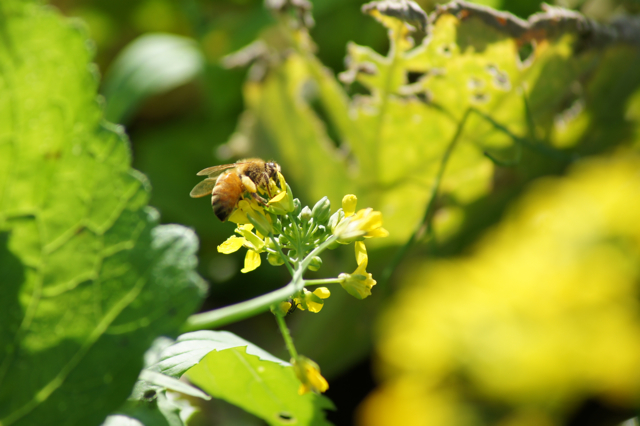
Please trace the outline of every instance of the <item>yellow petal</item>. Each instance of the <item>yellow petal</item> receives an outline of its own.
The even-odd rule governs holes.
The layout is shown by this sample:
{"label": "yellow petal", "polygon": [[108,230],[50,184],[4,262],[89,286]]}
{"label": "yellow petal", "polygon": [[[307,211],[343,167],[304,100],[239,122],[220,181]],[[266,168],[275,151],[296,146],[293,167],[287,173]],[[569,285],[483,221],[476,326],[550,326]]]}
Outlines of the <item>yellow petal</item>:
{"label": "yellow petal", "polygon": [[348,194],[343,197],[342,202],[342,207],[345,214],[345,217],[348,217],[354,214],[357,204],[357,198],[356,196],[352,194]]}
{"label": "yellow petal", "polygon": [[230,236],[227,240],[217,247],[218,252],[225,254],[229,254],[235,252],[241,248],[246,240],[244,238],[235,236]]}
{"label": "yellow petal", "polygon": [[385,229],[381,227],[380,228],[370,231],[365,235],[365,239],[366,238],[387,237],[390,233]]}
{"label": "yellow petal", "polygon": [[307,307],[309,311],[309,312],[316,313],[320,312],[323,307],[323,303],[318,303],[314,301],[310,300],[307,300]]}
{"label": "yellow petal", "polygon": [[331,296],[329,295],[331,294],[328,288],[324,287],[320,287],[313,291],[313,294],[315,294],[315,295],[322,299],[326,299]]}
{"label": "yellow petal", "polygon": [[240,270],[243,274],[254,270],[258,268],[261,264],[261,260],[260,255],[256,252],[252,250],[248,250],[246,256],[245,255],[244,268]]}
{"label": "yellow petal", "polygon": [[356,241],[355,244],[355,253],[356,261],[358,266],[363,265],[366,267],[368,263],[368,257],[366,248],[363,241]]}

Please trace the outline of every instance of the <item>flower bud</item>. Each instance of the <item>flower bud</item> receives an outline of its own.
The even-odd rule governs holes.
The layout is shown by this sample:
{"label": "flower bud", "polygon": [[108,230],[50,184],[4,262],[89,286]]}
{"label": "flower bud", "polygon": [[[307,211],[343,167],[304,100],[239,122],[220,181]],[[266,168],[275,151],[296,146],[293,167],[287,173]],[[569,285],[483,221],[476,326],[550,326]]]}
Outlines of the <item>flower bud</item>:
{"label": "flower bud", "polygon": [[345,216],[348,217],[354,214],[357,204],[357,197],[352,194],[348,194],[343,197],[342,204],[342,208],[345,213]]}
{"label": "flower bud", "polygon": [[293,201],[294,207],[292,214],[297,216],[300,212],[302,207],[300,202],[299,199],[295,198]]}
{"label": "flower bud", "polygon": [[325,196],[315,204],[312,210],[312,216],[316,224],[317,223],[325,223],[328,219],[330,215],[330,211],[331,207],[329,199]]}
{"label": "flower bud", "polygon": [[268,236],[272,232],[272,228],[271,224],[265,215],[253,210],[247,212],[247,217],[249,221],[255,227],[258,232],[264,236]]}
{"label": "flower bud", "polygon": [[310,221],[312,217],[312,213],[311,208],[310,210],[308,206],[305,206],[301,211],[300,215],[299,216],[300,220],[305,223]]}
{"label": "flower bud", "polygon": [[318,256],[314,256],[311,260],[309,264],[308,269],[312,271],[318,271],[322,265],[322,259]]}
{"label": "flower bud", "polygon": [[269,253],[267,256],[267,260],[271,265],[276,266],[280,266],[284,264],[284,261],[280,255],[281,254],[275,253]]}

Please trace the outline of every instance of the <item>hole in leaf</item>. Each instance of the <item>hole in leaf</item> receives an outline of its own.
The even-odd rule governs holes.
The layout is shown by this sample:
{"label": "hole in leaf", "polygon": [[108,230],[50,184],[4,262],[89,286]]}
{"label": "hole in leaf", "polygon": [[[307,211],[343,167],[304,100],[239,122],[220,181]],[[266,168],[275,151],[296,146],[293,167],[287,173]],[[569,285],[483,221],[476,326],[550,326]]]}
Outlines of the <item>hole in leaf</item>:
{"label": "hole in leaf", "polygon": [[281,412],[277,414],[278,421],[289,424],[293,424],[297,422],[296,418],[290,413],[286,412]]}
{"label": "hole in leaf", "polygon": [[486,65],[486,70],[489,74],[493,76],[493,85],[498,89],[502,90],[507,91],[511,89],[511,85],[509,77],[507,73],[502,71],[498,69],[498,67],[492,64]]}
{"label": "hole in leaf", "polygon": [[483,88],[485,85],[485,81],[475,77],[471,77],[468,81],[467,85],[469,89],[474,90]]}
{"label": "hole in leaf", "polygon": [[421,72],[413,72],[409,71],[411,72],[407,72],[407,80],[408,84],[412,84],[417,82],[427,73]]}
{"label": "hole in leaf", "polygon": [[439,53],[443,55],[443,56],[450,57],[452,54],[452,48],[450,44],[443,44],[437,49]]}
{"label": "hole in leaf", "polygon": [[521,64],[527,66],[530,64],[534,57],[533,52],[534,54],[535,48],[535,41],[529,41],[519,47],[518,52],[519,59]]}
{"label": "hole in leaf", "polygon": [[479,92],[474,94],[473,94],[471,98],[471,102],[476,104],[485,103],[489,101],[490,97],[487,93]]}

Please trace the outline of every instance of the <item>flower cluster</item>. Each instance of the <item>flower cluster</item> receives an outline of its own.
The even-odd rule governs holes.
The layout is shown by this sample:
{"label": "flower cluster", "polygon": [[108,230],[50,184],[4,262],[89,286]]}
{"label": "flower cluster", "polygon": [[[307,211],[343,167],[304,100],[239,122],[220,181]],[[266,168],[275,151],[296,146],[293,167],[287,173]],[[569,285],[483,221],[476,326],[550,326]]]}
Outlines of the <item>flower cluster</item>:
{"label": "flower cluster", "polygon": [[[225,254],[234,253],[242,247],[247,249],[244,265],[241,272],[246,273],[257,269],[261,264],[261,254],[266,253],[267,262],[275,266],[285,265],[292,275],[292,282],[283,290],[288,299],[271,304],[271,310],[275,315],[292,357],[292,367],[301,384],[298,393],[325,392],[329,385],[321,375],[318,365],[310,359],[297,354],[283,318],[297,309],[318,313],[323,308],[324,302],[331,294],[329,288],[318,285],[339,284],[350,294],[361,300],[371,295],[371,289],[377,283],[366,270],[368,258],[364,240],[368,238],[388,236],[388,232],[382,226],[382,214],[369,208],[356,211],[357,199],[355,195],[346,195],[342,201],[342,207],[332,214],[329,198],[324,197],[311,208],[302,206],[299,200],[293,198],[291,190],[281,173],[277,174],[278,183],[270,179],[268,189],[257,187],[260,196],[243,196],[228,220],[237,224],[234,235],[230,237],[218,247],[218,251]],[[322,265],[321,253],[326,249],[334,249],[340,245],[354,243],[357,268],[352,274],[344,273],[335,278],[306,280],[302,277],[307,270],[318,271]],[[318,286],[312,291],[305,287]]]}
{"label": "flower cluster", "polygon": [[[382,226],[382,214],[369,208],[356,211],[357,199],[355,195],[346,195],[342,201],[342,208],[330,215],[331,204],[325,196],[311,208],[301,206],[299,200],[293,198],[291,191],[282,174],[278,172],[278,185],[271,179],[269,192],[273,197],[263,206],[254,197],[243,197],[229,219],[237,224],[236,235],[230,237],[218,247],[218,251],[225,254],[233,253],[243,247],[247,249],[244,265],[240,272],[246,273],[257,269],[262,263],[261,254],[266,253],[267,261],[274,266],[286,265],[292,272],[301,268],[316,271],[322,266],[322,260],[319,255],[322,250],[335,248],[341,244],[354,243],[357,267],[352,274],[342,273],[336,279],[316,280],[325,283],[338,283],[350,294],[359,299],[363,299],[371,295],[371,289],[376,283],[371,274],[366,272],[368,258],[364,240],[368,238],[388,236],[388,232]],[[294,307],[316,313],[321,310],[325,300],[330,296],[330,290],[324,286],[311,291],[303,288],[291,296]],[[314,285],[314,281],[306,281],[310,285]],[[291,306],[283,311],[291,311]]]}

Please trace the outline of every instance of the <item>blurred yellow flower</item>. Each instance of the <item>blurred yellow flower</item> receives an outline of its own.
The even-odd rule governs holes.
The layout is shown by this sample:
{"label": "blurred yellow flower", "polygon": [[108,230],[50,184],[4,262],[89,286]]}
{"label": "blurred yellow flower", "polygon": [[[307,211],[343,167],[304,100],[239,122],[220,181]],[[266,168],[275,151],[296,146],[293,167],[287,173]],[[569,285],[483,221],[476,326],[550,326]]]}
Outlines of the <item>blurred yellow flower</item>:
{"label": "blurred yellow flower", "polygon": [[[539,182],[505,221],[464,257],[414,265],[405,279],[410,285],[396,297],[395,307],[382,318],[378,354],[387,378],[383,383],[384,398],[374,396],[365,404],[364,425],[377,425],[375,413],[383,413],[390,418],[397,416],[401,424],[432,424],[433,413],[416,410],[407,414],[407,405],[399,395],[411,394],[411,382],[432,390],[419,397],[429,406],[442,397],[442,392],[454,392],[455,409],[446,411],[446,424],[500,425],[507,424],[557,425],[566,424],[579,407],[588,400],[626,409],[636,409],[640,395],[640,172],[640,157],[629,156],[580,164],[567,177]],[[477,419],[469,424],[463,417],[475,412]]]}
{"label": "blurred yellow flower", "polygon": [[326,391],[329,386],[327,381],[320,373],[319,366],[313,361],[303,356],[298,356],[297,360],[292,358],[291,362],[296,376],[301,383],[298,392],[300,396],[309,392],[322,393]]}

